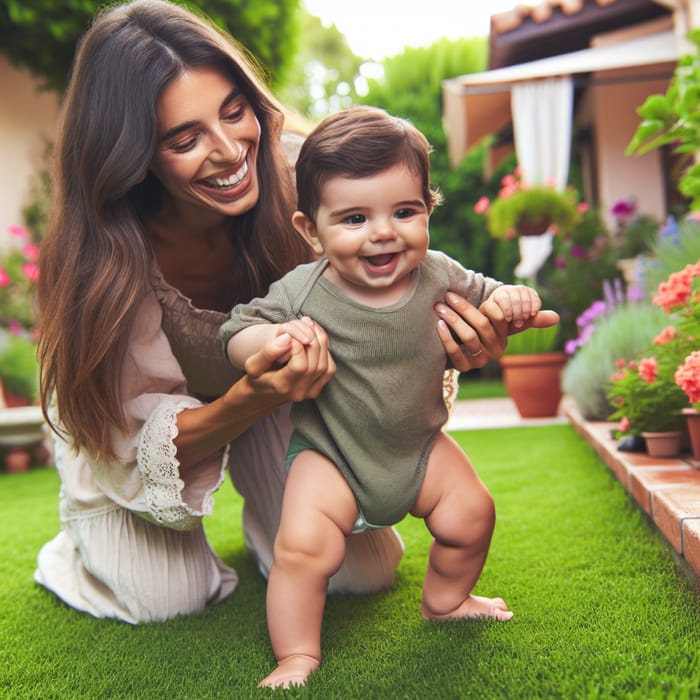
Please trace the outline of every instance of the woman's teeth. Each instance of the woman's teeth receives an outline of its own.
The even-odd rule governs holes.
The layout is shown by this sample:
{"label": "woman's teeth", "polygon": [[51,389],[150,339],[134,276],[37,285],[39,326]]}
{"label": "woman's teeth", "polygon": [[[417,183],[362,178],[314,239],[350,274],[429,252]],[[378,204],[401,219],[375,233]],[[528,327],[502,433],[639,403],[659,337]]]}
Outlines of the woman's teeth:
{"label": "woman's teeth", "polygon": [[247,161],[244,161],[243,166],[235,173],[225,178],[215,178],[206,182],[213,184],[220,188],[229,188],[238,184],[244,178],[248,171],[248,165]]}

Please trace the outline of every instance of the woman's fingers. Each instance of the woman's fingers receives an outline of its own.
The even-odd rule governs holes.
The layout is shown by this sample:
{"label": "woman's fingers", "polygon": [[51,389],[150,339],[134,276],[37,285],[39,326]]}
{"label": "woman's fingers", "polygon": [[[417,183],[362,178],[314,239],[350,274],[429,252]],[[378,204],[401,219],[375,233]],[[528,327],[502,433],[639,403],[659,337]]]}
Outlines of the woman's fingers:
{"label": "woman's fingers", "polygon": [[457,294],[448,291],[445,299],[446,303],[438,303],[435,308],[443,324],[438,323],[438,332],[453,366],[461,372],[485,366],[490,360],[499,358],[503,353],[507,331],[507,323],[493,323],[475,307]]}
{"label": "woman's fingers", "polygon": [[246,371],[251,382],[257,389],[263,392],[276,394],[280,399],[298,401],[308,398],[315,398],[335,372],[335,364],[328,350],[328,340],[325,331],[316,324],[311,322],[311,333],[308,341],[303,343],[286,333],[281,334],[268,343],[257,353],[250,357],[246,363]]}

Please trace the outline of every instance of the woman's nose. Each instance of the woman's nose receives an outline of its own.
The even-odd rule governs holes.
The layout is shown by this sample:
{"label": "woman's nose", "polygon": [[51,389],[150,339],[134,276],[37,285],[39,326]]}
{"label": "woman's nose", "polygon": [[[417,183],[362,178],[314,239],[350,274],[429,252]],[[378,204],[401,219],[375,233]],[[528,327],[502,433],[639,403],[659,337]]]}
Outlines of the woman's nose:
{"label": "woman's nose", "polygon": [[244,149],[238,140],[232,138],[223,133],[219,133],[214,136],[214,140],[211,155],[215,158],[222,160],[226,160],[235,163],[241,160],[244,154]]}

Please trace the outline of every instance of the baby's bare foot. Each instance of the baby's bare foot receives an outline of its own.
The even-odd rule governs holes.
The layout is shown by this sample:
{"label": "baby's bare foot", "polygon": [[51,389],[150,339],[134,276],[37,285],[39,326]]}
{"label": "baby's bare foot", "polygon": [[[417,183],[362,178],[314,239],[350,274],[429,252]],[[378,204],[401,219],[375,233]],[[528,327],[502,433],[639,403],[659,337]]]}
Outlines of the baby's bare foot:
{"label": "baby's bare foot", "polygon": [[298,685],[299,686],[304,685],[309,675],[320,667],[320,661],[314,657],[302,654],[293,654],[279,661],[276,669],[258,684],[258,687],[282,688],[286,689],[292,686]]}
{"label": "baby's bare foot", "polygon": [[428,620],[445,619],[483,618],[504,621],[511,619],[514,613],[508,609],[508,607],[503,599],[499,597],[495,598],[488,598],[480,596],[470,595],[454,610],[445,614],[437,614],[429,611],[423,603],[422,610],[423,617]]}

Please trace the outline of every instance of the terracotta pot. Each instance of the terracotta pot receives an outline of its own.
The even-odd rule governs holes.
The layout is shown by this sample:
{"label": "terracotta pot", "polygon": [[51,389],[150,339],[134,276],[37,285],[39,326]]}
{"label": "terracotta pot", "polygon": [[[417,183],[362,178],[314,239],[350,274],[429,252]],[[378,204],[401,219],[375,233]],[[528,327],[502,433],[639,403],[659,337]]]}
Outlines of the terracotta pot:
{"label": "terracotta pot", "polygon": [[9,391],[8,390],[0,377],[0,408],[10,408],[29,405],[29,402],[27,398],[15,394]]}
{"label": "terracotta pot", "polygon": [[669,431],[665,432],[642,432],[642,436],[645,440],[646,444],[647,454],[652,457],[674,457],[680,454],[682,431]]}
{"label": "terracotta pot", "polygon": [[7,473],[19,473],[28,471],[31,464],[31,453],[26,447],[12,447],[7,452],[5,459],[5,466]]}
{"label": "terracotta pot", "polygon": [[681,410],[686,419],[686,423],[693,460],[700,460],[700,412],[694,408],[686,408]]}
{"label": "terracotta pot", "polygon": [[558,415],[558,407],[562,396],[561,385],[561,373],[568,357],[562,352],[514,355],[505,355],[500,358],[499,363],[503,371],[503,381],[522,418],[552,417]]}
{"label": "terracotta pot", "polygon": [[523,217],[519,218],[517,224],[516,228],[518,235],[525,236],[534,236],[544,234],[551,224],[551,219],[547,216],[535,220]]}

